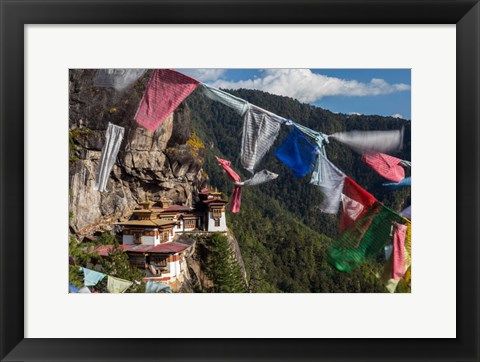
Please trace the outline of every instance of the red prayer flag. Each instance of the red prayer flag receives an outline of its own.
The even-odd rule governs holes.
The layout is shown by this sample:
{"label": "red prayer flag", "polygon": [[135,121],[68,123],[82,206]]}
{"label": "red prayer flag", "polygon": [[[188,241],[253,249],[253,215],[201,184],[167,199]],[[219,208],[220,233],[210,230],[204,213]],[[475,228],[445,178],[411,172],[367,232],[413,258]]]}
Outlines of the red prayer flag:
{"label": "red prayer flag", "polygon": [[386,154],[380,153],[369,153],[362,156],[363,160],[379,174],[385,178],[394,182],[399,182],[405,178],[405,170],[400,164],[402,160],[392,156]]}
{"label": "red prayer flag", "polygon": [[236,185],[235,184],[231,198],[232,199],[231,202],[230,211],[233,213],[237,213],[240,211],[241,199],[241,187]]}
{"label": "red prayer flag", "polygon": [[407,226],[399,223],[393,222],[394,231],[393,240],[393,268],[392,279],[397,280],[401,279],[405,273],[405,242]]}
{"label": "red prayer flag", "polygon": [[230,178],[236,182],[240,182],[241,180],[240,176],[230,167],[231,163],[230,161],[222,159],[218,157],[216,157],[217,160],[222,167],[230,177]]}
{"label": "red prayer flag", "polygon": [[198,81],[185,75],[169,69],[158,69],[153,72],[146,90],[141,101],[135,117],[136,122],[150,131],[155,131],[163,122],[178,106],[196,87],[199,83]]}
{"label": "red prayer flag", "polygon": [[345,177],[344,184],[342,202],[342,211],[340,217],[339,225],[340,233],[342,233],[352,224],[358,219],[364,216],[376,201],[375,197],[365,190],[349,177]]}
{"label": "red prayer flag", "polygon": [[[231,198],[231,202],[230,209],[232,213],[236,213],[240,211],[241,199],[241,187],[235,184]],[[233,181],[240,182],[241,180],[240,176],[230,167],[231,163],[230,161],[226,160],[216,157],[217,160],[221,166]]]}

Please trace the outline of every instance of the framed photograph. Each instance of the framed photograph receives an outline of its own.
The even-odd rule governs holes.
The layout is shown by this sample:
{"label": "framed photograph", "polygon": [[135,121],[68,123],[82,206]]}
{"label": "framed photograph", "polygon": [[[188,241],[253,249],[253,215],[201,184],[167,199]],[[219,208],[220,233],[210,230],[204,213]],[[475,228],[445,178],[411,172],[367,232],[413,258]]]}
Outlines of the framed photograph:
{"label": "framed photograph", "polygon": [[[1,361],[60,360],[424,360],[478,361],[478,206],[480,35],[480,6],[477,1],[388,1],[222,2],[69,2],[2,2],[1,103],[1,354]],[[411,204],[416,216],[412,227]]]}

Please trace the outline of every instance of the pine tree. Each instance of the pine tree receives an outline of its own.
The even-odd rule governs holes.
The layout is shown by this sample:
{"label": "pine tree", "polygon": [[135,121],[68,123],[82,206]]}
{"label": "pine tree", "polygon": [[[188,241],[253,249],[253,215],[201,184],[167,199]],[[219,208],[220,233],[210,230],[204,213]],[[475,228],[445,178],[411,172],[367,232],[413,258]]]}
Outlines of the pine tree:
{"label": "pine tree", "polygon": [[[143,277],[145,277],[144,273],[136,267],[131,266],[128,256],[115,239],[114,247],[109,251],[108,257],[102,258],[100,260],[102,267],[101,272],[111,276],[117,277],[125,280],[132,281],[133,285],[127,289],[126,293],[143,293],[145,290],[145,285],[142,281]],[[96,289],[102,292],[107,292],[107,278],[105,278],[98,284]]]}
{"label": "pine tree", "polygon": [[107,245],[118,244],[118,242],[115,236],[116,235],[111,234],[107,232],[104,232],[95,238],[95,242],[94,240],[95,245]]}
{"label": "pine tree", "polygon": [[213,292],[222,293],[239,293],[246,292],[246,288],[240,267],[234,253],[230,247],[227,237],[221,234],[217,233],[211,237],[209,241],[211,245],[211,253],[208,260],[207,272],[214,283]]}
{"label": "pine tree", "polygon": [[[84,278],[83,273],[78,269],[81,267],[94,268],[93,263],[97,263],[101,265],[101,272],[105,274],[134,282],[134,284],[125,292],[130,293],[143,293],[145,289],[145,284],[141,281],[145,274],[140,270],[131,266],[127,255],[120,246],[114,235],[107,233],[103,233],[95,239],[94,243],[81,243],[71,234],[69,241],[69,253],[70,261],[74,264],[69,266],[69,283],[79,288],[84,286]],[[101,257],[96,253],[92,253],[91,250],[95,245],[113,245],[114,246],[107,257]],[[106,277],[94,287],[97,291],[107,293],[107,277]]]}
{"label": "pine tree", "polygon": [[81,267],[85,267],[90,264],[91,264],[94,259],[99,258],[98,254],[89,252],[90,244],[82,244],[76,239],[74,235],[69,235],[69,283],[76,287],[80,288],[84,286],[84,281],[83,274],[79,268]]}

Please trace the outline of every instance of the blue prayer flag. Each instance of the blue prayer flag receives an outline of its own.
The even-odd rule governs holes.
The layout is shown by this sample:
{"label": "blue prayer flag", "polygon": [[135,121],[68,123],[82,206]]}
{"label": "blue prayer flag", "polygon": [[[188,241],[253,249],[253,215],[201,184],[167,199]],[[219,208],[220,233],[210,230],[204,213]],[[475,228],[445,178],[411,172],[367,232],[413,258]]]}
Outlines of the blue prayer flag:
{"label": "blue prayer flag", "polygon": [[292,130],[283,143],[275,152],[276,157],[292,170],[297,179],[303,177],[312,171],[316,161],[318,148],[311,143],[295,126]]}
{"label": "blue prayer flag", "polygon": [[411,177],[409,177],[405,178],[397,183],[383,183],[383,186],[387,187],[394,190],[397,189],[399,189],[405,187],[411,187]]}

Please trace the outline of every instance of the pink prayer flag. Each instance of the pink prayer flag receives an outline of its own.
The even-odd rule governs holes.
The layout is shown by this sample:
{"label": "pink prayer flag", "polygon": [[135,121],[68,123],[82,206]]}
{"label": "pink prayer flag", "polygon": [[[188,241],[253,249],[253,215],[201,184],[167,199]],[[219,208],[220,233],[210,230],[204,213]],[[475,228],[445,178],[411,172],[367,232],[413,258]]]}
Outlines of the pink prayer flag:
{"label": "pink prayer flag", "polygon": [[194,79],[170,69],[158,69],[153,72],[146,90],[141,101],[135,117],[136,122],[150,131],[154,132],[164,121],[178,106],[197,86],[200,83]]}
{"label": "pink prayer flag", "polygon": [[241,201],[241,187],[236,185],[235,184],[231,198],[231,206],[230,208],[232,213],[237,213],[240,211]]}
{"label": "pink prayer flag", "polygon": [[[231,198],[231,204],[230,209],[232,213],[237,213],[240,211],[241,199],[241,187],[235,184]],[[240,182],[241,180],[240,176],[230,167],[231,163],[230,161],[226,160],[216,157],[216,158],[220,165],[234,182]]]}
{"label": "pink prayer flag", "polygon": [[399,182],[405,178],[405,170],[400,164],[402,160],[392,156],[386,154],[380,153],[369,153],[363,155],[363,160],[371,167],[380,175],[389,180],[395,182]]}
{"label": "pink prayer flag", "polygon": [[405,273],[405,242],[407,226],[399,223],[393,222],[394,233],[393,236],[393,266],[392,279],[397,280],[401,279]]}
{"label": "pink prayer flag", "polygon": [[225,171],[230,177],[230,178],[236,182],[240,182],[241,180],[240,176],[230,167],[231,163],[230,161],[222,159],[218,157],[216,157],[217,160],[222,167]]}

